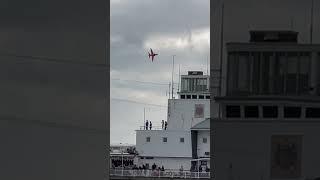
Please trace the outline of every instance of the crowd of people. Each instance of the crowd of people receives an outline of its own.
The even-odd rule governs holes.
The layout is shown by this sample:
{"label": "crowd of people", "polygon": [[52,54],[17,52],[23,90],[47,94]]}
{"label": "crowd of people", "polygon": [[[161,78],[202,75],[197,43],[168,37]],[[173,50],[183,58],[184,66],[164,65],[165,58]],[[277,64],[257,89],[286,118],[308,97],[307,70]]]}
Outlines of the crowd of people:
{"label": "crowd of people", "polygon": [[[114,160],[113,158],[112,162],[112,166],[115,168],[118,167],[122,167],[122,160]],[[123,166],[125,167],[129,167],[134,165],[134,164],[133,160],[123,160]]]}
{"label": "crowd of people", "polygon": [[[146,119],[145,125],[145,129],[148,130],[152,130],[152,122],[147,120]],[[162,122],[162,128],[163,130],[167,130],[167,125],[168,125],[167,121],[162,120],[161,124]]]}

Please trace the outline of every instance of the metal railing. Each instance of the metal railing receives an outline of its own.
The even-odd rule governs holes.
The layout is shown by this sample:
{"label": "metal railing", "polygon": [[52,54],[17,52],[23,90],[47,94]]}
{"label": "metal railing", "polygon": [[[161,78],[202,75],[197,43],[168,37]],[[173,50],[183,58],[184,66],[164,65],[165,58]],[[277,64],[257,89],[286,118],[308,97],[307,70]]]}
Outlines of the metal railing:
{"label": "metal railing", "polygon": [[[162,128],[162,126],[152,126],[152,129],[151,130],[164,130],[166,129]],[[145,127],[146,126],[140,126],[140,130],[146,130]],[[148,126],[148,130],[150,130],[149,128]]]}
{"label": "metal railing", "polygon": [[197,179],[206,178],[210,178],[210,172],[193,172],[187,171],[171,170],[167,170],[163,171],[159,170],[134,170],[114,169],[110,169],[110,176],[130,177],[157,177],[162,178],[160,177],[173,178],[189,178]]}

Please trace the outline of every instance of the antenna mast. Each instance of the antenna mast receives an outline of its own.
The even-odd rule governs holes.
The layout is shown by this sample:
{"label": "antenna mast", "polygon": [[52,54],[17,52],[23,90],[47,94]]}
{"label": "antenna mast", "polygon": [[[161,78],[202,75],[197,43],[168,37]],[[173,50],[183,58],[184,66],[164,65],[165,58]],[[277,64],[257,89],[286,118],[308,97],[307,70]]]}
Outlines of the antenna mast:
{"label": "antenna mast", "polygon": [[179,75],[178,88],[178,93],[180,89],[179,90],[180,84],[180,63],[179,66]]}
{"label": "antenna mast", "polygon": [[172,89],[171,95],[173,100],[174,95],[173,97],[173,88],[174,90],[173,80],[174,66],[174,59],[175,55],[173,55],[173,60],[172,73],[172,84],[171,91]]}

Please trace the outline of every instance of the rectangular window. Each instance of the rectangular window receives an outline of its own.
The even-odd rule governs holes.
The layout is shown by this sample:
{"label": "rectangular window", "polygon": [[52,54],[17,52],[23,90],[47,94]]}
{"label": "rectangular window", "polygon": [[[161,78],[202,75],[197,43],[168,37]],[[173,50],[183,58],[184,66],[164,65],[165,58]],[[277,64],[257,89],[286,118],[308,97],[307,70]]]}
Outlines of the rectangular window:
{"label": "rectangular window", "polygon": [[146,142],[150,142],[151,137],[150,139],[150,137],[146,137]]}
{"label": "rectangular window", "polygon": [[197,95],[192,95],[192,99],[197,99]]}
{"label": "rectangular window", "polygon": [[180,142],[183,143],[184,143],[184,138],[180,138]]}
{"label": "rectangular window", "polygon": [[199,99],[204,99],[204,96],[203,95],[199,95]]}
{"label": "rectangular window", "polygon": [[203,143],[207,143],[207,138],[203,138]]}
{"label": "rectangular window", "polygon": [[185,95],[181,95],[180,97],[181,99],[185,99]]}
{"label": "rectangular window", "polygon": [[187,99],[191,99],[191,95],[187,95],[187,97],[186,95]]}
{"label": "rectangular window", "polygon": [[284,107],[284,117],[287,118],[300,118],[301,116],[301,107]]}
{"label": "rectangular window", "polygon": [[231,118],[240,118],[240,106],[233,106],[229,105],[227,106],[226,107],[226,117]]}
{"label": "rectangular window", "polygon": [[259,116],[259,107],[257,106],[245,106],[245,117],[248,118],[258,118]]}
{"label": "rectangular window", "polygon": [[278,116],[278,107],[276,106],[263,106],[263,117],[266,118],[277,118]]}
{"label": "rectangular window", "polygon": [[320,118],[320,108],[306,108],[306,118]]}
{"label": "rectangular window", "polygon": [[206,96],[206,99],[210,99],[210,96]]}
{"label": "rectangular window", "polygon": [[163,137],[163,142],[167,142],[167,137]]}

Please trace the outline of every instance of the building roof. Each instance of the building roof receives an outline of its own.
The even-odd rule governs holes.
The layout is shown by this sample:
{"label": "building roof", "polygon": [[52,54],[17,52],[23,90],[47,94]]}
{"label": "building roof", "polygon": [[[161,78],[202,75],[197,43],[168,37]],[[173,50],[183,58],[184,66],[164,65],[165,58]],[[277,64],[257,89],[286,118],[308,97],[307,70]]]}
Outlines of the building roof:
{"label": "building roof", "polygon": [[210,118],[207,118],[207,119],[195,125],[190,129],[192,130],[209,130],[210,128]]}

